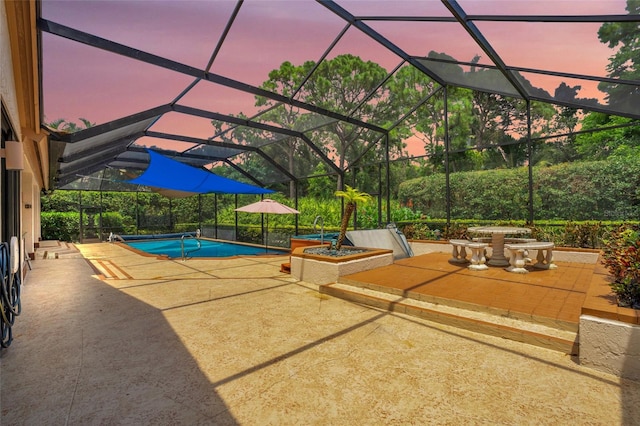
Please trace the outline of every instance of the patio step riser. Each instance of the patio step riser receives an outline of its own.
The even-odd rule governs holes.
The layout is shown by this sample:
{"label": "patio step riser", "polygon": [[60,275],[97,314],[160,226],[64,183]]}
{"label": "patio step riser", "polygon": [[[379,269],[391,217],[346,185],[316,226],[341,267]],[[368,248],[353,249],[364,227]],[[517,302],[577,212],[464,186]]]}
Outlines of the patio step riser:
{"label": "patio step riser", "polygon": [[418,317],[422,319],[483,334],[507,339],[537,346],[570,354],[578,354],[577,332],[574,340],[564,339],[531,331],[488,322],[466,317],[415,306],[402,302],[397,302],[375,297],[370,295],[335,287],[330,284],[320,286],[320,292],[338,298],[392,312]]}
{"label": "patio step riser", "polygon": [[348,279],[341,277],[339,283],[358,288],[367,289],[375,291],[434,304],[439,304],[460,309],[487,313],[498,316],[510,318],[554,328],[565,331],[578,333],[579,325],[576,323],[532,315],[533,314],[519,312],[512,310],[508,310],[457,300],[439,297],[418,292],[406,291]]}

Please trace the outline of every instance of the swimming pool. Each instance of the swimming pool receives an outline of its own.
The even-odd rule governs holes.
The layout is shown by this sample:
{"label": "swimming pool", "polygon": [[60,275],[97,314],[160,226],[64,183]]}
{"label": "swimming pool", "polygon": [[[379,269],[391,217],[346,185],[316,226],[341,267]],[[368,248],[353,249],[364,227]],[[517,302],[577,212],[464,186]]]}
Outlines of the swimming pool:
{"label": "swimming pool", "polygon": [[[263,247],[238,243],[201,239],[186,238],[184,241],[184,247],[185,257],[190,258],[217,257],[225,257],[269,254],[270,255],[282,255],[289,254],[289,250],[266,249]],[[167,239],[162,240],[127,241],[123,243],[133,248],[150,254],[159,255],[165,255],[171,258],[182,258],[182,243],[181,239]]]}

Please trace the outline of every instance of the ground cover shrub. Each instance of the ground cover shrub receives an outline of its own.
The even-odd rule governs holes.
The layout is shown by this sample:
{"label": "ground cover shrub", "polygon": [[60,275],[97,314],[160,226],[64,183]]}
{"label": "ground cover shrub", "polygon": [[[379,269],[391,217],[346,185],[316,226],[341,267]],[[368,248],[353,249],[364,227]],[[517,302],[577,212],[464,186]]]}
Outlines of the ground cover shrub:
{"label": "ground cover shrub", "polygon": [[469,238],[467,231],[468,226],[455,222],[453,222],[444,228],[442,237],[447,240],[454,239],[465,239]]}
{"label": "ground cover shrub", "polygon": [[566,237],[564,245],[569,247],[592,248],[599,247],[603,237],[605,234],[605,228],[600,222],[596,223],[588,222],[583,223],[569,222],[565,226],[565,230],[564,234]]}
{"label": "ground cover shrub", "polygon": [[441,239],[442,235],[442,231],[438,227],[431,228],[429,224],[424,222],[418,222],[414,223],[408,223],[400,225],[399,226],[407,239],[420,240],[437,240]]}
{"label": "ground cover shrub", "polygon": [[603,249],[603,263],[613,277],[613,281],[610,285],[613,292],[616,295],[619,306],[640,309],[640,226],[636,225],[623,225],[615,231],[611,233],[610,237],[605,241],[605,246]]}
{"label": "ground cover shrub", "polygon": [[558,222],[550,225],[540,224],[536,223],[534,226],[530,226],[532,231],[530,236],[535,239],[539,241],[547,241],[554,242],[555,245],[561,247],[568,247],[566,242],[565,233],[566,229],[563,222]]}

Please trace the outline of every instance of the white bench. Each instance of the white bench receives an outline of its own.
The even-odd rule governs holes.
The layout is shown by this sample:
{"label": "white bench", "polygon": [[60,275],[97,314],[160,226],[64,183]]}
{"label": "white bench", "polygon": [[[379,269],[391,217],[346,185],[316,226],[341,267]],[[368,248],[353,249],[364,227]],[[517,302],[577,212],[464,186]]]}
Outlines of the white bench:
{"label": "white bench", "polygon": [[466,249],[470,249],[472,254],[470,262],[469,269],[476,270],[484,270],[489,268],[486,264],[485,250],[489,243],[467,241],[469,240],[453,239],[448,242],[452,245],[452,257],[449,261],[456,263],[466,263],[470,261],[466,258],[467,254]]}
{"label": "white bench", "polygon": [[467,245],[469,242],[468,240],[460,239],[453,239],[448,241],[452,246],[452,257],[449,261],[456,263],[467,263],[468,261],[466,258],[467,255],[466,250]]}
{"label": "white bench", "polygon": [[537,250],[537,262],[532,266],[537,269],[554,269],[558,267],[553,262],[553,254],[554,242],[543,242],[535,241],[531,242],[512,244],[505,244],[505,248],[510,251],[510,266],[506,269],[511,272],[520,273],[525,273],[529,272],[525,268],[528,250]]}
{"label": "white bench", "polygon": [[472,254],[471,261],[470,259],[471,264],[468,268],[472,270],[485,270],[489,268],[486,264],[486,258],[485,254],[488,243],[478,242],[467,242],[467,247],[471,250]]}
{"label": "white bench", "polygon": [[[538,241],[534,238],[519,238],[507,237],[509,238],[505,238],[505,244],[510,244],[529,243],[534,243]],[[524,255],[525,262],[529,263],[529,262],[533,261],[529,258],[528,251],[529,250],[525,250]]]}

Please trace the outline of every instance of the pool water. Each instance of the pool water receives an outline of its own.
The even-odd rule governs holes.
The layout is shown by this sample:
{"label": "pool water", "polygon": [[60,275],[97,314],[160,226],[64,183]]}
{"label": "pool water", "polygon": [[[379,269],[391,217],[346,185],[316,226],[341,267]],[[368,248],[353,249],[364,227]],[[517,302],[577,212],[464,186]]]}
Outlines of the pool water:
{"label": "pool water", "polygon": [[[265,247],[253,246],[229,242],[225,242],[202,239],[197,240],[190,238],[184,240],[184,248],[185,256],[193,258],[210,257],[225,257],[253,255],[281,255],[288,254],[288,250],[282,250],[266,249]],[[127,241],[126,244],[135,249],[148,253],[156,255],[165,255],[171,258],[182,258],[181,239],[174,239],[172,240],[156,240],[134,241]],[[198,248],[198,242],[200,242],[200,248]]]}

